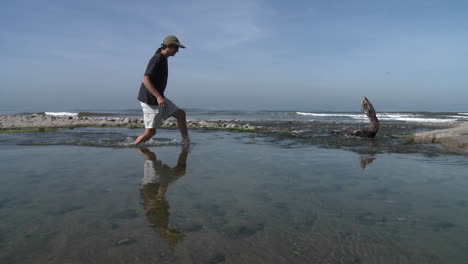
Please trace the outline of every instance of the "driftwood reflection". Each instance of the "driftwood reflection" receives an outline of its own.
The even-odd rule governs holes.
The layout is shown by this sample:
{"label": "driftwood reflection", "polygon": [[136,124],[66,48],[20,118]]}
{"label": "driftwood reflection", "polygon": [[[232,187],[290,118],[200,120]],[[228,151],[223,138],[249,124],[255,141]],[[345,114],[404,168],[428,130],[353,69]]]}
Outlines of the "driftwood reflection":
{"label": "driftwood reflection", "polygon": [[365,169],[367,165],[371,164],[372,163],[373,163],[376,158],[375,156],[371,155],[363,155],[362,157],[361,155],[360,162],[360,167],[363,169]]}

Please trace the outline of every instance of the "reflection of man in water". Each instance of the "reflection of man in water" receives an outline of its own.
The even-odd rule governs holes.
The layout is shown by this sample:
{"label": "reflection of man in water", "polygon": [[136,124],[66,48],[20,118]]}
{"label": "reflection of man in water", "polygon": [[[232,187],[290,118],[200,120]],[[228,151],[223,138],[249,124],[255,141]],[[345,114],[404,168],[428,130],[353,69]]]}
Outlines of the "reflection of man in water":
{"label": "reflection of man in water", "polygon": [[176,166],[172,168],[157,160],[155,153],[146,148],[137,148],[136,151],[145,157],[144,173],[144,177],[142,181],[142,185],[140,190],[143,201],[143,206],[146,212],[147,218],[152,225],[156,232],[158,232],[163,240],[171,247],[175,247],[177,243],[183,240],[184,235],[177,230],[169,228],[169,205],[165,197],[168,185],[185,175],[186,167],[186,161],[188,154],[188,146],[184,146],[182,149]]}

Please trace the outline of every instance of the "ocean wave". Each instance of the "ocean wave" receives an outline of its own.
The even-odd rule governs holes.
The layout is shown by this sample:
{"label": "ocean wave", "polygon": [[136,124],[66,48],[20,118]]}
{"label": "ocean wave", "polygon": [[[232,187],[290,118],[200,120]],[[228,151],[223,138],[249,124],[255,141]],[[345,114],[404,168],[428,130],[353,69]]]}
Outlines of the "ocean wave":
{"label": "ocean wave", "polygon": [[79,112],[78,115],[81,116],[88,116],[92,117],[93,116],[118,116],[122,115],[122,114],[107,112]]}
{"label": "ocean wave", "polygon": [[421,117],[423,118],[411,117],[407,117],[391,118],[381,117],[383,118],[377,117],[381,120],[396,121],[412,122],[416,122],[425,123],[423,122],[432,123],[441,123],[454,122],[458,120],[456,119],[452,119],[432,118],[427,118]]}
{"label": "ocean wave", "polygon": [[349,117],[353,118],[363,116],[365,115],[359,114],[352,114],[334,113],[314,113],[300,112],[296,112],[296,114],[301,115],[308,116],[325,117]]}
{"label": "ocean wave", "polygon": [[79,113],[71,112],[45,112],[45,115],[56,116],[78,116]]}
{"label": "ocean wave", "polygon": [[118,116],[128,116],[132,114],[129,112],[118,114],[120,113],[104,112],[44,112],[45,115],[56,116],[73,116],[92,117],[99,117]]}
{"label": "ocean wave", "polygon": [[451,118],[462,119],[468,119],[468,116],[447,116]]}
{"label": "ocean wave", "polygon": [[[397,113],[381,113],[376,115],[379,120],[392,121],[415,122],[439,123],[454,122],[461,117],[441,118],[437,118],[425,117],[422,115],[415,114]],[[300,112],[296,112],[296,114],[304,116],[318,117],[327,118],[351,118],[355,120],[366,120],[369,118],[363,114],[336,113],[316,113]]]}
{"label": "ocean wave", "polygon": [[468,113],[457,113],[460,115],[468,115]]}

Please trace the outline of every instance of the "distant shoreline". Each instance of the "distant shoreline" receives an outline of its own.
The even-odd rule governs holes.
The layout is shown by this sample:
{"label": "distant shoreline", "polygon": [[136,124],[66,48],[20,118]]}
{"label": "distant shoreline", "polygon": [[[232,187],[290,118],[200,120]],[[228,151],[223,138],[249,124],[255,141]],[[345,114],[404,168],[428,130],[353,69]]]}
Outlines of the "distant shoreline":
{"label": "distant shoreline", "polygon": [[[69,116],[56,116],[39,113],[34,114],[14,114],[0,115],[0,130],[15,129],[38,128],[63,128],[86,127],[117,127],[144,128],[143,120],[138,118],[120,117]],[[242,129],[250,131],[270,131],[287,130],[294,127],[298,124],[303,125],[311,122],[305,121],[269,120],[190,120],[186,122],[190,128],[212,129]],[[436,129],[456,126],[458,122],[448,123],[440,123],[424,122],[419,125]],[[177,127],[177,121],[170,119],[164,121],[163,128]],[[337,124],[340,122],[315,121],[311,121],[315,124]],[[366,126],[365,122],[360,124],[348,124],[351,126]],[[411,125],[418,125],[417,122]],[[329,130],[336,130],[333,127]]]}

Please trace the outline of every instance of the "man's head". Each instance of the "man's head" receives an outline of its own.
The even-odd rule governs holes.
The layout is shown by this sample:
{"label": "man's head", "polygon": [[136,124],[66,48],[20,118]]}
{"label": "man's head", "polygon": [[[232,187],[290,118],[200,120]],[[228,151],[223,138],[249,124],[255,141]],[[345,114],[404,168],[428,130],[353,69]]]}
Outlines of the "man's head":
{"label": "man's head", "polygon": [[179,48],[185,48],[185,46],[181,44],[177,37],[173,35],[169,35],[167,36],[166,36],[161,45],[161,49],[166,57],[173,56],[178,52]]}
{"label": "man's head", "polygon": [[171,45],[176,46],[181,48],[185,48],[185,46],[181,44],[176,36],[172,35],[167,35],[163,41],[162,45]]}

